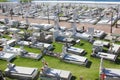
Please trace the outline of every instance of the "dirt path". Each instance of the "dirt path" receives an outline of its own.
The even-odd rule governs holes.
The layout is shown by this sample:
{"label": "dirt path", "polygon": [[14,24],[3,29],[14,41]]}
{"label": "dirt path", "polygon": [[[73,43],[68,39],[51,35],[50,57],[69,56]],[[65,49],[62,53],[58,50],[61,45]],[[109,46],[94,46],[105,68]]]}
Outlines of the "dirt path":
{"label": "dirt path", "polygon": [[[77,23],[77,27],[80,28],[82,28],[82,26],[85,26],[85,30],[86,29],[89,27],[94,27],[95,29],[99,29],[105,31],[106,33],[110,33],[110,25],[108,24],[109,25],[100,24],[94,25],[87,23]],[[48,23],[48,20],[44,20],[32,18],[30,18],[28,19],[30,23],[41,23],[39,24],[44,23]],[[71,23],[65,22],[66,21],[62,21],[59,23],[61,27],[62,26],[69,28],[71,27]],[[112,27],[113,31],[113,33],[120,34],[120,25],[118,25],[118,28],[115,28],[115,26]],[[25,21],[25,19],[20,16],[18,17],[13,17],[14,20],[23,21]],[[10,17],[8,16],[4,16],[0,15],[0,19],[9,18],[10,20]],[[50,24],[53,24],[54,26],[54,21],[50,20]]]}

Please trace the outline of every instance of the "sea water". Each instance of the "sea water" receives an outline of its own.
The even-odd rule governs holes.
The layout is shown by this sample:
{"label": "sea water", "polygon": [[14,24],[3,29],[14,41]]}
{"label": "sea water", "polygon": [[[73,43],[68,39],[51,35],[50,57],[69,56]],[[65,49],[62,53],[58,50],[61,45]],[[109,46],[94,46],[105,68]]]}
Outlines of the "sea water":
{"label": "sea water", "polygon": [[[120,2],[120,0],[32,0],[35,1],[89,1],[100,2],[98,1],[103,2]],[[15,2],[13,1],[17,2],[15,1],[21,1],[19,0],[7,0],[10,1]],[[29,1],[30,0],[28,0],[28,1]]]}

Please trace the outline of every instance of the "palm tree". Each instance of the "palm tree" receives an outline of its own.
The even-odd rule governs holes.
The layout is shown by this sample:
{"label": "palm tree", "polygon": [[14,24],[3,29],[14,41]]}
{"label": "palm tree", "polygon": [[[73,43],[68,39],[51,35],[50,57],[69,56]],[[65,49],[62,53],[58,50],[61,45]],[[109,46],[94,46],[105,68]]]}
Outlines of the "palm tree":
{"label": "palm tree", "polygon": [[48,20],[48,24],[50,24],[49,15],[49,5],[47,5],[47,12]]}
{"label": "palm tree", "polygon": [[113,12],[111,10],[111,20],[110,31],[111,35],[112,33],[112,22],[113,16]]}
{"label": "palm tree", "polygon": [[13,9],[10,9],[10,13],[11,21],[13,19],[12,14],[13,16]]}
{"label": "palm tree", "polygon": [[[5,11],[4,7],[2,5],[1,7],[3,14]],[[7,2],[9,0],[0,0],[0,2]]]}

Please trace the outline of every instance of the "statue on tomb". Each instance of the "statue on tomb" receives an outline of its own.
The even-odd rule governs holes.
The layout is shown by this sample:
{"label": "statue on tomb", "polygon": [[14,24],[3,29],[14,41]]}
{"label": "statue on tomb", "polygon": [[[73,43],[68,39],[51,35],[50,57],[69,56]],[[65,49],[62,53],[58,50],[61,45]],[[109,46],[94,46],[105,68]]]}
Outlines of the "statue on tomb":
{"label": "statue on tomb", "polygon": [[5,45],[3,49],[3,51],[7,51],[5,50],[11,47],[8,45],[6,39],[5,41]]}
{"label": "statue on tomb", "polygon": [[40,38],[39,36],[40,41],[45,41],[45,33],[44,32],[40,32]]}
{"label": "statue on tomb", "polygon": [[9,70],[10,69],[16,66],[14,65],[16,64],[13,64],[9,62],[8,62],[7,66]]}
{"label": "statue on tomb", "polygon": [[43,57],[42,62],[43,66],[42,69],[41,69],[43,74],[46,74],[44,73],[48,70],[49,66],[48,68],[48,63],[46,62],[44,58]]}
{"label": "statue on tomb", "polygon": [[110,53],[112,54],[113,53],[113,49],[111,48],[113,48],[113,44],[114,43],[110,42]]}
{"label": "statue on tomb", "polygon": [[37,40],[36,40],[35,36],[32,36],[31,42],[33,43],[31,44],[35,44]]}
{"label": "statue on tomb", "polygon": [[67,48],[67,47],[63,45],[62,49],[62,53],[64,54],[68,53],[66,52]]}

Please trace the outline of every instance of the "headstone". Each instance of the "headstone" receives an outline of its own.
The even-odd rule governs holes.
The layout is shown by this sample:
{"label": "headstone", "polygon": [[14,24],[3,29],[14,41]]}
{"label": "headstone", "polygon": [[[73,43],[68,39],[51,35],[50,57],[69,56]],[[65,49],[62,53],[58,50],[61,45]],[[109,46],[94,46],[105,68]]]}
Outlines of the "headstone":
{"label": "headstone", "polygon": [[40,41],[45,41],[45,36],[44,32],[40,32],[40,39],[39,37]]}
{"label": "headstone", "polygon": [[101,74],[104,68],[103,65],[103,58],[101,58],[100,65],[100,74]]}
{"label": "headstone", "polygon": [[110,53],[113,54],[113,44],[114,43],[110,42]]}
{"label": "headstone", "polygon": [[2,50],[6,51],[7,49],[8,47],[9,49],[9,44],[8,46],[6,39],[4,43],[5,43],[4,49]]}
{"label": "headstone", "polygon": [[64,54],[68,53],[66,52],[67,48],[63,45],[62,49],[62,53]]}
{"label": "headstone", "polygon": [[8,24],[9,23],[9,19],[7,18],[3,19],[5,20],[5,24]]}
{"label": "headstone", "polygon": [[88,34],[93,35],[94,33],[94,28],[88,28]]}
{"label": "headstone", "polygon": [[32,36],[31,40],[32,44],[35,44],[36,42],[35,36]]}

